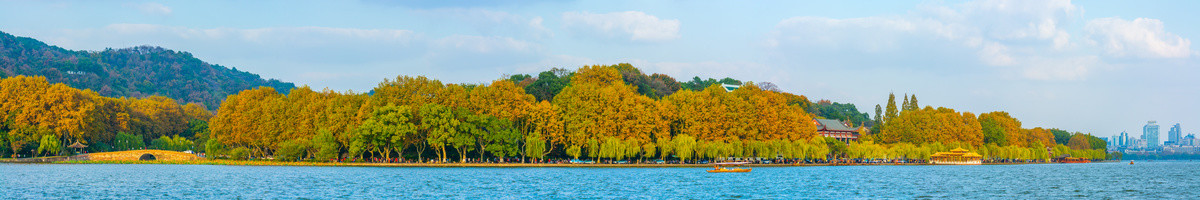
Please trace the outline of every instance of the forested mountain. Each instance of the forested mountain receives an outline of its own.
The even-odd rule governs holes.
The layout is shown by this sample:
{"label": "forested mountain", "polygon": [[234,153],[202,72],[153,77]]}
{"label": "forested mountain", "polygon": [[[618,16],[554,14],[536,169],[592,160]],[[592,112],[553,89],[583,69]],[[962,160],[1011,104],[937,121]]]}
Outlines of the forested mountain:
{"label": "forested mountain", "polygon": [[51,83],[64,83],[74,88],[89,89],[107,97],[145,97],[153,95],[160,95],[176,99],[182,103],[199,103],[211,110],[216,109],[226,96],[240,91],[262,86],[269,86],[285,92],[295,87],[292,83],[283,82],[274,79],[266,80],[255,74],[208,63],[194,57],[190,53],[170,50],[159,47],[143,46],[120,49],[107,49],[103,51],[74,51],[52,46],[31,38],[14,36],[0,31],[0,77],[21,75],[46,77]]}

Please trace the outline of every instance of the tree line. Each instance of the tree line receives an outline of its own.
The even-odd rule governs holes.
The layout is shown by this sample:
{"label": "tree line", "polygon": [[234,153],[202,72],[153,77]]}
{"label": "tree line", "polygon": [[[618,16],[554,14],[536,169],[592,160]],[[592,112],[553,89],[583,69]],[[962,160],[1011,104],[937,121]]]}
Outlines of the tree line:
{"label": "tree line", "polygon": [[[274,157],[287,160],[372,160],[376,161],[423,160],[454,162],[497,160],[506,158],[537,159],[674,159],[683,160],[751,157],[820,160],[836,158],[901,158],[926,159],[922,155],[959,147],[980,151],[990,159],[1030,160],[1049,156],[1046,147],[1057,148],[1049,128],[1022,129],[1018,120],[1001,111],[977,116],[946,108],[918,107],[915,95],[906,98],[903,107],[897,109],[893,101],[889,104],[890,112],[862,124],[876,124],[879,132],[864,135],[862,142],[844,143],[818,136],[807,106],[813,106],[804,96],[765,89],[752,82],[743,83],[741,88],[728,92],[716,82],[701,90],[692,90],[652,80],[674,80],[662,75],[647,76],[627,64],[605,66],[585,66],[573,72],[557,69],[541,73],[538,77],[519,75],[485,84],[446,84],[428,78],[403,76],[382,82],[369,93],[314,91],[306,87],[297,88],[284,95],[266,87],[246,91],[229,97],[212,120],[212,130],[215,140],[208,141],[210,155],[233,158]],[[1090,146],[1061,152],[1095,153]],[[625,81],[644,83],[633,86]],[[815,105],[834,105],[827,101]]]}
{"label": "tree line", "polygon": [[[44,78],[19,76],[3,79],[2,89],[4,125],[0,127],[5,152],[24,156],[60,154],[64,146],[77,141],[90,145],[89,151],[123,150],[145,148],[204,151],[214,158],[303,160],[432,161],[445,162],[564,159],[639,160],[653,159],[695,161],[702,159],[748,158],[782,158],[792,162],[823,162],[833,159],[877,160],[882,159],[925,160],[931,153],[965,147],[998,161],[1042,159],[1050,154],[1105,159],[1104,142],[1090,135],[1043,128],[1022,129],[1020,121],[1000,111],[977,115],[947,108],[919,107],[915,95],[903,95],[903,104],[897,107],[894,95],[890,95],[886,111],[877,104],[874,120],[850,105],[823,101],[812,103],[806,97],[780,91],[775,84],[697,78],[684,84],[662,74],[647,75],[628,64],[587,66],[571,71],[557,68],[534,76],[518,75],[484,84],[448,84],[424,77],[401,76],[381,82],[369,92],[314,90],[306,86],[280,91],[264,86],[227,96],[214,115],[197,104],[182,105],[166,97],[104,98],[89,90],[74,89],[62,84],[49,84]],[[813,118],[834,118],[868,126],[860,141],[847,143],[818,136]],[[742,87],[729,92],[720,84],[734,81]]]}
{"label": "tree line", "polygon": [[[446,84],[428,78],[403,76],[382,82],[369,93],[314,91],[306,87],[299,87],[284,95],[271,88],[263,87],[231,95],[221,106],[211,121],[212,138],[206,145],[210,154],[220,157],[260,157],[288,155],[286,159],[317,159],[387,160],[432,158],[436,161],[495,160],[505,158],[541,159],[548,158],[605,158],[616,159],[639,158],[710,158],[753,155],[809,143],[815,137],[815,125],[804,109],[793,103],[803,96],[759,89],[754,83],[748,83],[730,93],[715,83],[700,91],[677,90],[657,99],[639,92],[639,87],[628,85],[621,71],[631,68],[626,64],[604,66],[586,66],[569,73],[543,73],[539,79],[529,78],[497,80],[487,84]],[[549,100],[536,101],[543,90],[526,91],[530,85],[552,85],[559,76],[570,78],[559,91],[546,93]]]}
{"label": "tree line", "polygon": [[[162,141],[153,143],[165,137],[175,143],[190,143],[187,138],[203,139],[207,137],[207,122],[212,113],[200,105],[193,103],[182,105],[169,98],[158,96],[142,98],[116,98],[104,97],[91,90],[79,90],[60,83],[50,84],[45,77],[16,76],[0,79],[0,143],[0,155],[12,157],[26,157],[40,155],[58,155],[64,153],[65,147],[76,142],[89,146],[86,151],[104,151],[143,148],[147,142],[154,144],[168,144]],[[176,145],[174,149],[193,149]]]}
{"label": "tree line", "polygon": [[[1038,154],[1037,156],[1016,156],[1016,158],[1033,159],[1045,159],[1040,154],[1050,153],[1095,159],[1107,159],[1106,144],[1103,140],[1089,134],[1079,133],[1069,133],[1063,130],[1038,127],[1030,128],[1023,128],[1021,121],[1003,111],[988,112],[977,116],[970,112],[958,112],[949,108],[928,106],[921,108],[915,95],[901,95],[902,104],[897,107],[895,94],[890,94],[885,111],[881,105],[876,105],[876,112],[874,120],[877,125],[871,129],[876,131],[863,139],[870,141],[875,141],[885,144],[906,143],[919,144],[940,143],[975,150],[994,149],[1020,149]],[[1046,152],[1047,147],[1055,151]]]}

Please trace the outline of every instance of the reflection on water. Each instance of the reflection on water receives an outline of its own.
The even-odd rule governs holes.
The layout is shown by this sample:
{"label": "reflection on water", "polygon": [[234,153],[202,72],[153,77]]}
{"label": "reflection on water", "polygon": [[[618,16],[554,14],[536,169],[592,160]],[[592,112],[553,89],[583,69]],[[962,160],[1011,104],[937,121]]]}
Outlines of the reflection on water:
{"label": "reflection on water", "polygon": [[1200,197],[1200,162],[1160,162],[1072,164],[958,166],[848,166],[826,167],[757,167],[750,173],[706,173],[704,168],[411,168],[162,165],[52,164],[0,164],[0,199],[88,198],[122,199],[141,198],[193,199],[198,198],[319,198],[370,198],[477,199],[481,198],[530,199],[595,198],[652,199],[671,198],[728,199],[865,198],[931,198],[972,199],[987,198],[1020,199],[1110,198],[1167,199],[1187,199]]}

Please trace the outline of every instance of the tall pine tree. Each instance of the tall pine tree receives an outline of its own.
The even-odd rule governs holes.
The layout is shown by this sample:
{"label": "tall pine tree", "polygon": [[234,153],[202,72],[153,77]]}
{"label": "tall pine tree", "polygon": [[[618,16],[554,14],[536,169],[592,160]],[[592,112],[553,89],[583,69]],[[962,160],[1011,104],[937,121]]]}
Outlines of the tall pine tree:
{"label": "tall pine tree", "polygon": [[875,107],[874,118],[875,124],[880,125],[883,123],[882,118],[882,109],[881,105],[877,104]]}
{"label": "tall pine tree", "polygon": [[886,112],[883,120],[885,123],[898,116],[898,112],[896,104],[895,97],[894,93],[889,93],[889,98],[888,103],[886,108]]}
{"label": "tall pine tree", "polygon": [[915,94],[912,94],[911,96],[911,100],[909,100],[909,103],[911,107],[910,110],[916,110],[920,109],[920,107],[917,101]]}

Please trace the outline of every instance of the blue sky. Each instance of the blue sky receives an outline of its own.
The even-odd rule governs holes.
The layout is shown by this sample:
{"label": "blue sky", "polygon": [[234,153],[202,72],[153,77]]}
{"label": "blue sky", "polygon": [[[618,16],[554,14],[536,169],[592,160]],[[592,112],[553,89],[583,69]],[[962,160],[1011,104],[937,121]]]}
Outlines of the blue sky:
{"label": "blue sky", "polygon": [[854,103],[863,111],[872,111],[875,104],[884,104],[888,93],[916,94],[923,105],[943,106],[976,113],[1004,110],[1021,119],[1026,127],[1051,127],[1110,136],[1124,130],[1139,136],[1144,122],[1156,119],[1163,127],[1182,122],[1185,133],[1196,133],[1200,124],[1200,51],[1190,43],[1200,35],[1199,1],[880,1],[836,2],[794,1],[482,1],[16,1],[0,0],[0,31],[33,38],[68,49],[91,50],[149,45],[190,52],[205,61],[317,88],[366,91],[385,78],[401,75],[423,75],[449,82],[482,83],[516,73],[534,73],[554,67],[573,68],[589,64],[631,63],[649,73],[664,73],[685,81],[693,77],[731,77],[743,80],[775,83],[786,91],[818,99]]}

